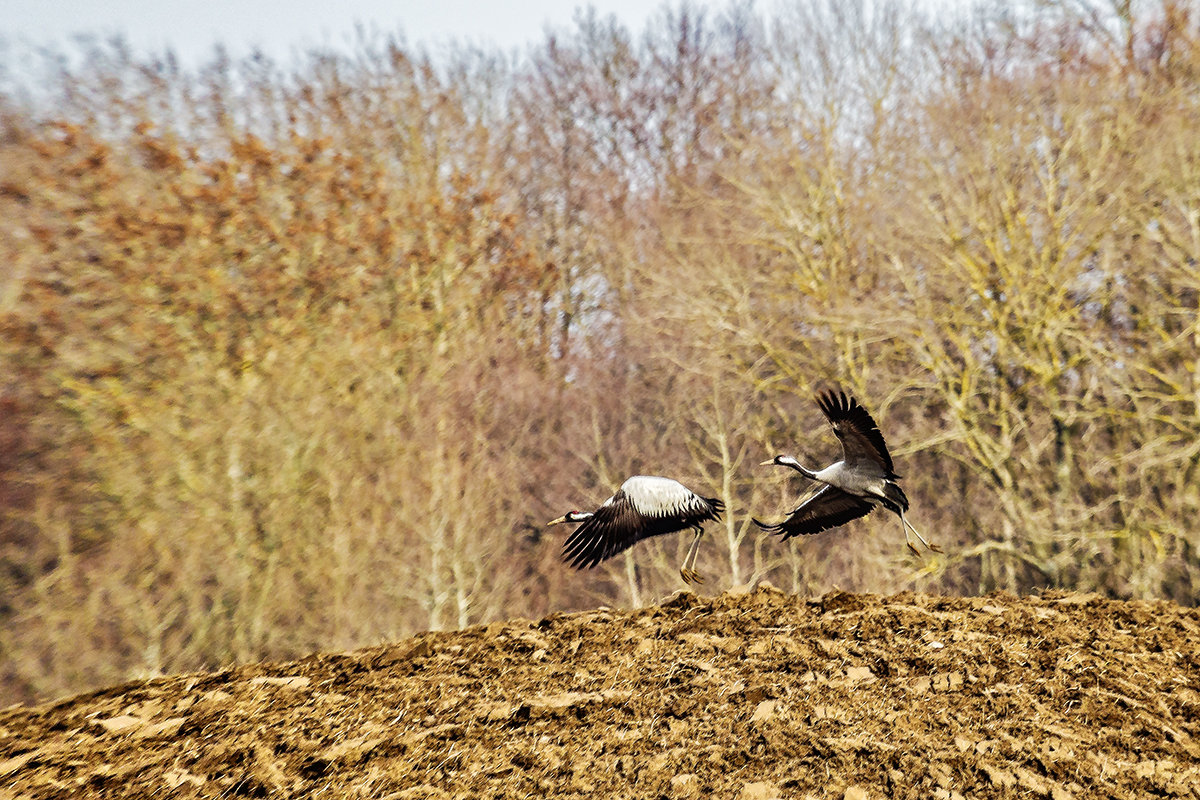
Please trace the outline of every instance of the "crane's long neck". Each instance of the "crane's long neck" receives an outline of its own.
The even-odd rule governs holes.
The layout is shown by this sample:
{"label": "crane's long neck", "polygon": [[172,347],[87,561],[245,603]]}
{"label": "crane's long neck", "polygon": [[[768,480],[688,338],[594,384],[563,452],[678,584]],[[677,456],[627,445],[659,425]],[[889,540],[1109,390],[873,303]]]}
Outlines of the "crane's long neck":
{"label": "crane's long neck", "polygon": [[816,474],[802,465],[794,458],[790,456],[782,456],[775,460],[777,464],[791,468],[797,471],[806,477],[813,480],[819,480]]}

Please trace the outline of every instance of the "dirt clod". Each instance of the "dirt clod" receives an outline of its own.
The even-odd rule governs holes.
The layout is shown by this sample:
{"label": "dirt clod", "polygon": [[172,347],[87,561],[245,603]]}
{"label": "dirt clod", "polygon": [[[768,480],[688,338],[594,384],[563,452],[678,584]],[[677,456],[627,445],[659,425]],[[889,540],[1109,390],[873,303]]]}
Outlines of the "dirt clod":
{"label": "dirt clod", "polygon": [[781,792],[775,784],[768,782],[752,782],[744,785],[738,796],[738,800],[780,800],[782,796]]}

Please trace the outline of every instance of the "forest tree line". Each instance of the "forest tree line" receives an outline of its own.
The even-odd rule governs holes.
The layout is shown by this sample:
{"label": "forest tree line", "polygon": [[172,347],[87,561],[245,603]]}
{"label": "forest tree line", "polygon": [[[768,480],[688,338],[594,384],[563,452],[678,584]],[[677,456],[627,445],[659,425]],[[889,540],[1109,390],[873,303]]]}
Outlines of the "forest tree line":
{"label": "forest tree line", "polygon": [[[1022,13],[990,7],[936,18],[904,2],[798,0],[773,7],[664,5],[641,32],[591,12],[519,52],[410,45],[402,35],[365,35],[347,51],[312,51],[289,64],[217,53],[196,69],[110,41],[83,42],[24,71],[0,71],[0,642],[0,699],[29,700],[140,676],[366,645],[418,632],[589,606],[648,603],[679,587],[677,567],[690,536],[661,537],[584,574],[559,562],[563,531],[544,522],[571,509],[591,510],[631,474],[666,474],[727,505],[724,521],[709,525],[697,563],[711,592],[766,579],[789,591],[1028,592],[1050,587],[1195,603],[1200,582],[1200,17],[1193,2],[1047,2]],[[821,467],[839,451],[811,396],[827,384],[853,392],[879,420],[913,506],[908,517],[945,552],[916,558],[905,549],[898,519],[877,513],[837,531],[783,543],[758,533],[749,520],[782,518],[805,482],[758,463],[782,451]]]}

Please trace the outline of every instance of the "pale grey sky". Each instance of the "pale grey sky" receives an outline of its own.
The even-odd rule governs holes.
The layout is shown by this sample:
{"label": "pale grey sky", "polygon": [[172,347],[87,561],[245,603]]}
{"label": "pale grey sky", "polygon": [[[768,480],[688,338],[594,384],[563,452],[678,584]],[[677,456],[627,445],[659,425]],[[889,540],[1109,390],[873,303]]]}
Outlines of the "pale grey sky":
{"label": "pale grey sky", "polygon": [[[318,44],[340,46],[350,41],[356,21],[389,33],[402,28],[410,42],[441,43],[451,38],[509,48],[540,40],[547,24],[557,27],[570,25],[575,9],[588,4],[571,0],[524,0],[514,3],[479,0],[213,0],[187,3],[181,0],[4,0],[0,24],[0,35],[15,43],[68,43],[70,35],[81,32],[104,35],[121,32],[138,51],[160,50],[169,45],[187,63],[208,56],[215,41],[224,42],[234,54],[243,54],[256,44],[273,57],[286,58],[294,49]],[[592,4],[603,16],[612,13],[635,31],[661,6],[661,0],[593,0]]]}

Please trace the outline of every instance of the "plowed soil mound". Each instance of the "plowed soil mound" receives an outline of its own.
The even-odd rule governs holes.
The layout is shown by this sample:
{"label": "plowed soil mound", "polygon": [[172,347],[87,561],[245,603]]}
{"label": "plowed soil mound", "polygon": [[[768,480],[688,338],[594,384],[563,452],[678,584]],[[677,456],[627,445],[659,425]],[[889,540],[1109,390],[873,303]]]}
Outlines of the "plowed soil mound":
{"label": "plowed soil mound", "polygon": [[762,589],[706,599],[683,593],[656,607],[629,612],[602,610],[425,635],[388,647],[132,683],[46,705],[0,711],[0,798],[307,796],[393,798],[783,798],[1200,797],[1200,614],[1166,603],[1122,602],[1071,594],[953,599],[904,594],[889,598],[837,593],[812,601]]}

